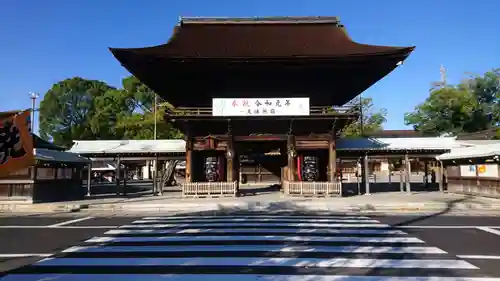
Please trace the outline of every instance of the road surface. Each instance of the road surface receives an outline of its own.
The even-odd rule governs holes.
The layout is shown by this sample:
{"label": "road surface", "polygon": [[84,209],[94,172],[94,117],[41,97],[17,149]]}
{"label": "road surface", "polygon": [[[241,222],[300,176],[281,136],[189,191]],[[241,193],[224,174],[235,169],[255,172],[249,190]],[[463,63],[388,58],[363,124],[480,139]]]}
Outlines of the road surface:
{"label": "road surface", "polygon": [[280,280],[324,280],[351,280],[364,281],[387,280],[500,281],[500,217],[459,217],[455,216],[421,217],[390,216],[376,217],[322,213],[314,214],[270,214],[241,213],[237,214],[197,214],[180,216],[150,215],[138,217],[59,215],[0,217],[0,273],[0,281],[21,280],[121,280],[203,280],[210,277],[219,280]]}

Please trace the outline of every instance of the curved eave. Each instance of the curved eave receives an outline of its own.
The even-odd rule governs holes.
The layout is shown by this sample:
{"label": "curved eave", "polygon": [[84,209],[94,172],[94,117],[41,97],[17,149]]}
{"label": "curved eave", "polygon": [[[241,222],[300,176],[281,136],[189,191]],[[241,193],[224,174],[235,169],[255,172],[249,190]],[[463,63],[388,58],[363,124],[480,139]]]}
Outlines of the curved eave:
{"label": "curved eave", "polygon": [[[216,24],[193,23],[176,26],[173,35],[166,44],[144,48],[109,48],[114,56],[127,70],[152,89],[175,105],[192,106],[208,105],[210,97],[214,93],[220,94],[221,90],[233,91],[227,83],[225,72],[235,73],[250,71],[253,75],[258,72],[267,77],[266,69],[289,74],[293,71],[311,76],[309,83],[311,88],[303,90],[304,84],[297,88],[292,81],[286,82],[293,91],[299,92],[316,93],[311,101],[321,105],[342,105],[362,92],[396,68],[398,64],[406,59],[415,47],[397,47],[366,45],[352,41],[343,27],[329,23],[273,24],[258,24],[246,23]],[[320,92],[326,89],[335,92],[335,96],[320,98],[329,91]],[[185,96],[184,92],[198,93],[196,98]],[[198,78],[203,87],[190,83]],[[357,75],[358,80],[355,84],[350,79]],[[236,79],[231,79],[231,83],[236,83]],[[259,97],[254,88],[255,97]],[[258,84],[255,76],[254,85]],[[254,86],[244,85],[249,89]],[[290,89],[281,88],[286,92]],[[323,73],[317,73],[321,68]]]}
{"label": "curved eave", "polygon": [[[111,49],[113,54],[127,70],[152,89],[175,106],[203,106],[211,104],[211,98],[201,96],[200,89],[191,89],[191,92],[198,92],[196,99],[191,96],[185,96],[181,92],[197,86],[195,85],[186,85],[187,81],[192,81],[198,77],[200,72],[206,71],[208,66],[211,73],[216,70],[222,70],[229,66],[238,66],[242,69],[248,69],[253,66],[260,68],[259,64],[266,67],[263,69],[284,69],[288,63],[293,69],[300,63],[304,75],[309,71],[319,71],[316,69],[324,69],[323,73],[330,78],[321,78],[317,75],[315,79],[324,79],[320,81],[311,81],[311,87],[317,87],[322,84],[336,93],[335,97],[328,97],[323,94],[318,93],[317,99],[322,101],[311,101],[318,105],[343,105],[394,70],[399,62],[404,61],[413,50],[413,47],[396,49],[396,51],[343,57],[307,57],[253,58],[226,59],[216,58],[168,58],[149,55],[144,55],[128,49]],[[349,82],[349,79],[343,79],[342,75],[357,75],[358,79],[356,83]],[[209,79],[204,77],[203,83],[216,83],[217,76]],[[310,88],[312,94],[318,89]],[[337,74],[341,76],[335,78]],[[335,69],[339,69],[337,73]]]}
{"label": "curved eave", "polygon": [[182,24],[175,27],[172,35],[166,44],[142,48],[120,49],[112,49],[113,52],[126,52],[138,55],[168,58],[232,58],[236,59],[271,58],[289,58],[293,57],[306,58],[324,58],[375,55],[381,55],[402,52],[411,52],[413,47],[380,46],[357,43],[352,40],[342,25],[325,22],[298,23],[294,21],[289,23],[280,23],[268,24],[248,22],[244,24],[220,24],[200,23]]}
{"label": "curved eave", "polygon": [[156,50],[156,48],[160,49],[169,46],[167,44],[154,47],[138,48],[109,48],[115,58],[125,67],[127,67],[127,61],[145,62],[149,60],[158,59],[163,59],[182,62],[215,60],[216,61],[229,61],[236,62],[240,61],[245,62],[257,62],[261,61],[265,62],[282,61],[296,61],[300,60],[309,61],[339,60],[376,57],[391,57],[400,56],[403,60],[407,58],[415,48],[415,46],[405,47],[383,47],[385,48],[389,48],[382,51],[365,53],[356,53],[337,55],[295,55],[291,56],[287,55],[279,56],[196,56],[169,55],[160,51]]}

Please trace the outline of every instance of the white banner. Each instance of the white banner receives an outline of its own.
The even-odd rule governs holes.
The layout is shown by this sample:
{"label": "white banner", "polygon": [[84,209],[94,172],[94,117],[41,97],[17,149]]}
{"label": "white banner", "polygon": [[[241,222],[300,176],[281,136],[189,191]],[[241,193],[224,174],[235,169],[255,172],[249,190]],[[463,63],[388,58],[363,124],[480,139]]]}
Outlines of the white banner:
{"label": "white banner", "polygon": [[220,99],[214,98],[212,101],[212,115],[215,116],[306,116],[310,115],[310,107],[309,98],[280,98],[258,99],[254,98],[246,99],[234,98],[236,99]]}

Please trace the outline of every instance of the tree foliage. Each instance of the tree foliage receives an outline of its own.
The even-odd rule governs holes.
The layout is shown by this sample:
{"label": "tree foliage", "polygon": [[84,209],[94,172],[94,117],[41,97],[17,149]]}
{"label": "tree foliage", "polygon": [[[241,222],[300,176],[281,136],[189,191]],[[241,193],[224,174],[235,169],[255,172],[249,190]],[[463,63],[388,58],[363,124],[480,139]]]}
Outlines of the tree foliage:
{"label": "tree foliage", "polygon": [[413,112],[405,114],[405,125],[412,125],[415,129],[425,133],[449,134],[454,135],[479,131],[500,125],[500,68],[486,73],[482,76],[472,77],[463,81],[457,85],[452,85],[431,91],[429,96],[426,101],[416,107]]}
{"label": "tree foliage", "polygon": [[40,134],[42,138],[48,139],[52,139],[55,144],[69,146],[73,139],[93,139],[97,136],[91,129],[90,123],[91,119],[90,117],[94,115],[96,110],[95,101],[100,97],[113,88],[103,82],[94,80],[87,80],[76,76],[75,78],[67,79],[57,83],[45,94],[40,106]]}
{"label": "tree foliage", "polygon": [[[121,89],[114,88],[101,81],[89,80],[77,77],[64,80],[55,84],[45,95],[40,106],[40,135],[46,139],[52,139],[54,143],[70,147],[73,140],[86,140],[95,139],[106,140],[129,139],[153,139],[155,119],[154,108],[155,93],[148,88],[133,76],[123,79]],[[163,120],[164,112],[164,107],[159,106],[156,114],[157,130],[157,139],[183,137],[177,130]]]}
{"label": "tree foliage", "polygon": [[[360,106],[362,110],[362,116],[358,116],[360,117],[343,129],[342,135],[350,137],[356,136],[367,135],[378,131],[383,130],[383,125],[386,121],[386,117],[387,113],[386,109],[375,110],[372,98],[363,98],[359,97],[361,98],[361,103],[359,98],[353,101],[353,105],[359,109]],[[363,125],[363,132],[361,132],[361,124]],[[364,122],[361,123],[361,117]]]}

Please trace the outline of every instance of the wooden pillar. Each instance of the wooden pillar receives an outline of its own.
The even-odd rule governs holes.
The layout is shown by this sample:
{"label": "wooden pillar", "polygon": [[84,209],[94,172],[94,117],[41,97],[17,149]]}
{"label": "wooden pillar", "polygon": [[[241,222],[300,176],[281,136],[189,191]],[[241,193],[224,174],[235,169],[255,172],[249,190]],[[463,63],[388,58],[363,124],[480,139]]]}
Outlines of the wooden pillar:
{"label": "wooden pillar", "polygon": [[[161,195],[162,193],[162,189],[163,187],[160,179],[160,182],[158,182],[158,177],[159,163],[159,156],[160,155],[156,154],[155,163],[155,175],[156,189],[156,193],[157,195]],[[162,170],[164,171],[164,167]]]}
{"label": "wooden pillar", "polygon": [[[443,162],[441,161],[439,161],[439,188],[440,192],[444,192],[444,169]],[[476,170],[477,172],[477,167]]]}
{"label": "wooden pillar", "polygon": [[120,175],[121,171],[120,166],[121,166],[120,155],[117,156],[116,164],[115,175],[116,191],[116,195],[119,196],[120,194]]}
{"label": "wooden pillar", "polygon": [[404,171],[405,173],[405,168],[404,168],[406,164],[404,163],[404,159],[401,159],[401,164],[399,168],[400,184],[400,192],[404,192],[404,188],[405,176]]}
{"label": "wooden pillar", "polygon": [[234,142],[233,144],[233,166],[234,170],[233,175],[233,181],[237,181],[238,183],[238,188],[239,190],[240,172],[241,166],[238,151],[234,146]]}
{"label": "wooden pillar", "polygon": [[[156,173],[156,166],[157,165],[153,164],[151,166],[151,176],[153,184],[153,187],[152,192],[153,196],[156,196],[157,190]],[[152,159],[151,163],[155,163],[154,159],[153,161]]]}
{"label": "wooden pillar", "polygon": [[123,195],[127,196],[127,184],[128,172],[128,168],[125,164],[124,170],[123,185],[122,189],[123,191]]}
{"label": "wooden pillar", "polygon": [[405,156],[405,179],[406,189],[407,193],[411,193],[411,179],[410,181],[411,173],[411,164],[410,162],[408,153],[406,153]]}
{"label": "wooden pillar", "polygon": [[185,182],[188,183],[192,182],[192,168],[193,154],[192,156],[193,150],[193,142],[192,138],[188,134],[186,137],[186,154],[185,173]]}
{"label": "wooden pillar", "polygon": [[288,160],[287,164],[289,173],[288,178],[289,181],[295,181],[295,158],[296,154],[295,147],[295,139],[293,135],[292,134],[288,134],[287,139],[287,152]]}
{"label": "wooden pillar", "polygon": [[428,161],[426,158],[424,161],[424,166],[425,176],[424,180],[425,178],[424,185],[425,183],[425,188],[427,191],[429,183],[428,174]]}
{"label": "wooden pillar", "polygon": [[227,177],[226,181],[229,182],[233,182],[235,179],[235,165],[234,160],[235,156],[234,149],[234,139],[232,135],[228,135],[226,153],[227,168],[226,166],[227,172]]}
{"label": "wooden pillar", "polygon": [[365,193],[366,195],[370,195],[370,191],[369,174],[368,159],[368,155],[365,155],[364,158],[364,173],[365,189]]}
{"label": "wooden pillar", "polygon": [[364,170],[361,163],[361,158],[358,158],[356,162],[357,173],[356,175],[357,185],[358,195],[361,195],[361,184],[363,181],[363,177],[364,173],[363,170]]}
{"label": "wooden pillar", "polygon": [[90,162],[87,166],[88,171],[87,180],[87,196],[91,196],[91,188],[92,172],[92,162]]}
{"label": "wooden pillar", "polygon": [[329,151],[329,172],[330,170],[329,177],[329,181],[331,182],[335,182],[336,180],[336,159],[337,161],[336,152],[336,142],[334,133],[333,132],[330,136],[328,153]]}
{"label": "wooden pillar", "polygon": [[343,170],[342,159],[339,159],[339,168],[340,176],[339,174],[340,180],[341,183],[343,180]]}

